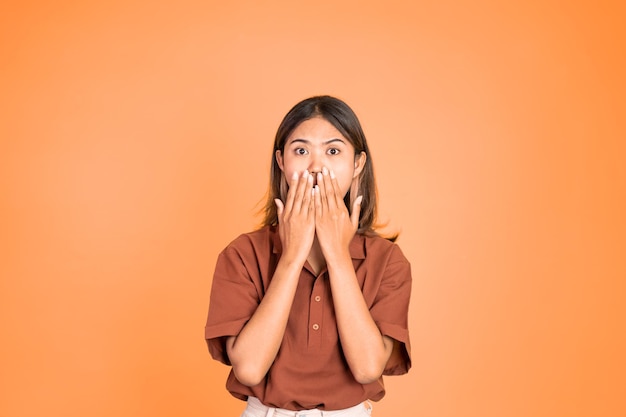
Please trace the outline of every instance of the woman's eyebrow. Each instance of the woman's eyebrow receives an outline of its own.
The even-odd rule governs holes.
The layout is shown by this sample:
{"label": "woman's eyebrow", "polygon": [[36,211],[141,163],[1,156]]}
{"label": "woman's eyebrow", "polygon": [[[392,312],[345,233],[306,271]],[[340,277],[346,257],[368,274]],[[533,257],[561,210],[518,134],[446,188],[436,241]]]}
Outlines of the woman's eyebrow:
{"label": "woman's eyebrow", "polygon": [[[297,138],[290,141],[289,144],[298,143],[310,144],[312,142],[308,140],[300,138]],[[322,143],[323,145],[327,145],[332,143],[337,142],[345,143],[343,139],[338,138],[334,138],[329,140]]]}
{"label": "woman's eyebrow", "polygon": [[290,144],[297,143],[301,143],[310,144],[311,142],[305,139],[301,139],[297,138],[296,139],[292,139],[289,143]]}
{"label": "woman's eyebrow", "polygon": [[344,140],[343,140],[339,138],[334,138],[329,140],[323,143],[326,145],[327,145],[334,142],[338,142],[345,143]]}

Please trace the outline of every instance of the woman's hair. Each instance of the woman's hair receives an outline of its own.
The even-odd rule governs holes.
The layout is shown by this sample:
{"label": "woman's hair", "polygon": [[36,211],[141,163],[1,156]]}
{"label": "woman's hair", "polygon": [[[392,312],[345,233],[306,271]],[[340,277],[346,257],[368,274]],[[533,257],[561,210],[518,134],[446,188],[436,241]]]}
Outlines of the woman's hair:
{"label": "woman's hair", "polygon": [[[353,202],[359,195],[363,196],[357,233],[368,235],[376,235],[377,195],[372,159],[363,130],[356,115],[350,107],[343,101],[334,97],[325,95],[311,97],[296,104],[286,115],[279,126],[276,134],[273,148],[270,175],[270,183],[265,206],[262,210],[264,214],[262,226],[273,226],[278,224],[277,208],[274,201],[276,197],[286,202],[287,183],[276,159],[276,151],[284,152],[286,140],[296,127],[304,121],[316,117],[321,117],[333,125],[353,145],[356,159],[363,151],[366,155],[365,164],[358,178],[358,188],[351,187],[343,199],[349,211],[351,211]],[[395,240],[396,236],[391,236],[389,240]]]}

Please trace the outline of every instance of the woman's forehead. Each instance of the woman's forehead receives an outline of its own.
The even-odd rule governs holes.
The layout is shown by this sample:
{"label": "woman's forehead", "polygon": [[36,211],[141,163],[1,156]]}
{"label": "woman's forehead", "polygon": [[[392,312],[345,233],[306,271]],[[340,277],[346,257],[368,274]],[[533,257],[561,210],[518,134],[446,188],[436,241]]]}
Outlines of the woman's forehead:
{"label": "woman's forehead", "polygon": [[350,142],[335,126],[325,119],[321,117],[315,117],[302,122],[287,136],[286,144],[289,144],[293,142],[300,142],[314,144],[328,144],[333,142],[349,144]]}

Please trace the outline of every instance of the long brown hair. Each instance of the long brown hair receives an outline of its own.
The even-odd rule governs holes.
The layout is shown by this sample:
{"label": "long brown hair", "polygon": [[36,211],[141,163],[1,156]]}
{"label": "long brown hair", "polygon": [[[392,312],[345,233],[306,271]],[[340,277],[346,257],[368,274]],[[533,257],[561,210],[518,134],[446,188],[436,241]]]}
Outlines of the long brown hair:
{"label": "long brown hair", "polygon": [[[276,151],[284,152],[284,147],[287,139],[294,129],[303,121],[316,117],[321,117],[333,125],[354,146],[356,159],[363,151],[366,155],[365,164],[358,178],[358,189],[351,188],[344,197],[344,201],[349,211],[351,211],[353,202],[359,195],[363,196],[357,233],[368,235],[376,235],[377,195],[372,157],[369,150],[366,139],[359,121],[352,109],[343,101],[334,97],[325,95],[311,97],[296,104],[285,116],[278,128],[273,146],[269,189],[267,195],[267,200],[263,209],[264,215],[262,226],[273,226],[278,224],[277,210],[274,199],[279,198],[284,202],[286,198],[287,184],[276,158]],[[397,235],[388,237],[388,239],[395,240]]]}

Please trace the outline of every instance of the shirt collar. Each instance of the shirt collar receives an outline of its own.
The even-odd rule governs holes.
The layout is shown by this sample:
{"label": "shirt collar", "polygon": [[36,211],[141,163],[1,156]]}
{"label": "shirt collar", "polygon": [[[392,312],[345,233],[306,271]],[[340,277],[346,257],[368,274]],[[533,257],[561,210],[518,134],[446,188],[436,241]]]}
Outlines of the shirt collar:
{"label": "shirt collar", "polygon": [[[349,249],[350,253],[352,259],[365,259],[365,237],[359,234],[355,234],[355,235],[350,243]],[[282,244],[278,230],[279,226],[271,226],[270,230],[272,245],[272,251],[274,254],[278,254],[282,253]]]}

